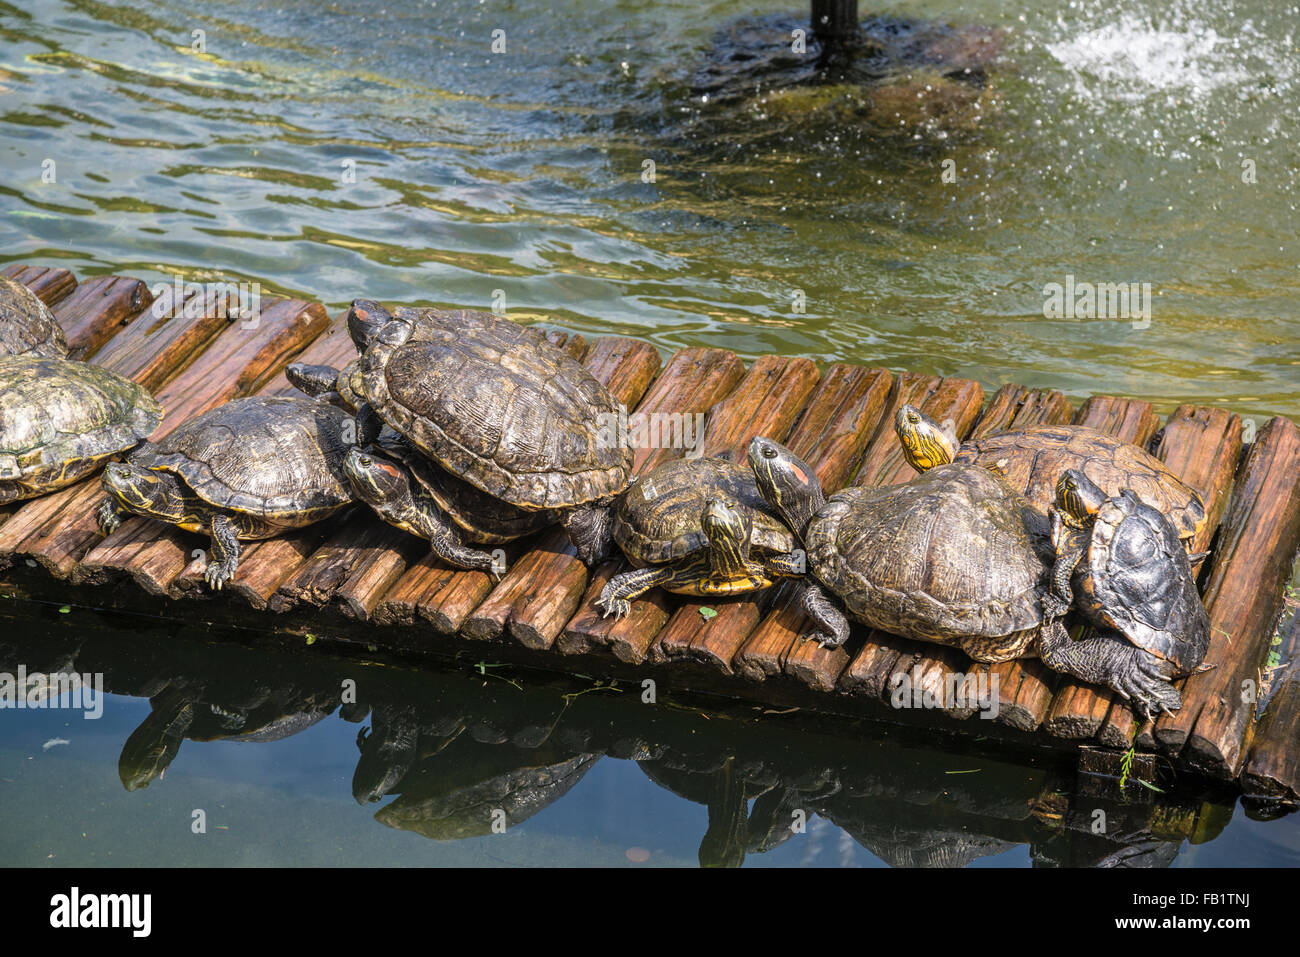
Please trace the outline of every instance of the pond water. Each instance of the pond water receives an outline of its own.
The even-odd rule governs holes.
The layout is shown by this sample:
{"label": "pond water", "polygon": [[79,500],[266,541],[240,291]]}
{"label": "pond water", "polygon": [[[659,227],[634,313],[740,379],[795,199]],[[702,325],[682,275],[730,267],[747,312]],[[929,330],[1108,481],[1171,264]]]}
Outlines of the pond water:
{"label": "pond water", "polygon": [[[974,124],[882,132],[768,93],[709,97],[698,91],[716,30],[743,16],[786,27],[789,3],[668,1],[655,4],[223,1],[215,3],[0,0],[0,262],[63,263],[76,273],[251,282],[339,307],[356,297],[480,308],[503,303],[510,315],[592,334],[637,334],[663,347],[722,345],[748,358],[775,352],[977,378],[990,390],[1009,380],[1080,397],[1101,391],[1147,398],[1162,412],[1188,401],[1225,405],[1253,419],[1300,414],[1300,164],[1300,7],[1283,2],[1031,2],[885,3],[871,12],[996,26],[1004,37]],[[43,711],[0,714],[0,754],[7,797],[0,863],[191,862],[623,862],[628,847],[648,848],[655,863],[693,863],[709,818],[699,796],[736,778],[678,779],[700,769],[601,756],[575,769],[575,753],[553,754],[570,791],[506,836],[436,844],[378,826],[349,796],[358,724],[330,716],[276,743],[187,742],[164,779],[128,792],[114,772],[123,743],[149,712],[147,686],[113,697],[99,723]],[[874,829],[911,826],[929,779],[856,808],[812,804],[808,835],[748,857],[747,863],[903,863],[902,846],[929,846],[920,834],[890,842]],[[1252,823],[1238,809],[1220,838],[1183,846],[1174,863],[1295,863],[1300,840],[1294,821]],[[1150,284],[1150,321],[1047,317],[1045,286],[1077,282]],[[158,818],[221,800],[242,822],[202,843],[155,838]],[[946,834],[1009,793],[964,782],[960,801],[917,829]],[[977,863],[1029,864],[1035,837],[1002,824],[989,831],[1009,846]],[[870,753],[890,767],[951,771],[942,752],[896,751],[886,742]],[[471,778],[496,760],[458,737],[438,754]],[[1077,851],[1042,851],[1044,861],[1096,862]],[[49,636],[81,637],[64,616],[48,622]],[[602,695],[581,697],[600,720]],[[733,753],[725,740],[707,760]]]}

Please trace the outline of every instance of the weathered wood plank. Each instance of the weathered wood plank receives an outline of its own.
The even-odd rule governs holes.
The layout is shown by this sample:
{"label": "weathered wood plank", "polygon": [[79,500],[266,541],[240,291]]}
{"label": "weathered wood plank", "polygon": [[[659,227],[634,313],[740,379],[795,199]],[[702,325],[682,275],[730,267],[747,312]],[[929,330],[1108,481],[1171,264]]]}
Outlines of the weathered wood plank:
{"label": "weathered wood plank", "polygon": [[[1233,475],[1241,453],[1241,422],[1239,417],[1223,409],[1183,405],[1172,413],[1162,432],[1156,454],[1180,477],[1200,493],[1207,509],[1207,523],[1192,545],[1192,551],[1207,551],[1218,528],[1231,492]],[[1116,696],[1097,736],[1099,743],[1109,747],[1127,749],[1137,735],[1141,722],[1123,700]]]}
{"label": "weathered wood plank", "polygon": [[70,358],[83,359],[91,357],[102,344],[115,334],[123,323],[138,315],[151,305],[153,298],[147,286],[139,279],[117,276],[97,276],[83,281],[54,308],[54,314],[66,333]]}
{"label": "weathered wood plank", "polygon": [[[1057,688],[1044,723],[1045,730],[1054,735],[1069,738],[1091,738],[1097,734],[1109,711],[1114,695],[1109,689],[1083,683],[1064,675],[1058,681]],[[1075,422],[1107,433],[1132,444],[1145,448],[1160,426],[1149,402],[1110,396],[1093,396],[1083,403],[1076,417]]]}
{"label": "weathered wood plank", "polygon": [[[692,347],[676,352],[629,418],[630,430],[638,421],[647,422],[651,416],[695,415],[708,413],[713,405],[731,392],[745,374],[744,364],[735,354],[727,350],[699,347]],[[684,450],[644,444],[634,450],[634,474],[643,474],[664,461],[682,456]]]}
{"label": "weathered wood plank", "polygon": [[75,290],[77,282],[72,272],[66,268],[25,265],[14,263],[0,270],[5,276],[23,283],[47,305],[52,307]]}
{"label": "weathered wood plank", "polygon": [[1281,417],[1270,420],[1259,432],[1238,473],[1232,499],[1221,528],[1204,594],[1214,636],[1206,660],[1214,669],[1187,679],[1183,687],[1183,706],[1174,716],[1163,715],[1156,724],[1155,736],[1161,747],[1211,776],[1227,779],[1235,777],[1244,759],[1254,710],[1249,691],[1258,687],[1260,672],[1282,597],[1282,590],[1300,543],[1300,427]]}
{"label": "weathered wood plank", "polygon": [[[1272,676],[1272,692],[1264,712],[1254,730],[1248,755],[1240,778],[1243,791],[1249,795],[1284,801],[1292,804],[1300,803],[1300,613],[1293,613],[1287,628],[1278,630],[1276,647],[1281,664]],[[1290,599],[1293,605],[1300,604],[1296,599]]]}

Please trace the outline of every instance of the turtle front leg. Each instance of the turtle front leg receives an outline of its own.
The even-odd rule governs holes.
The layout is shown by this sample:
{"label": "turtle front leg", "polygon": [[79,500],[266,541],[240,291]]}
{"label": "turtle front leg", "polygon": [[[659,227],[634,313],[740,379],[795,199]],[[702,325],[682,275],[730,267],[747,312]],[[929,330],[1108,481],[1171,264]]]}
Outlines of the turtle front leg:
{"label": "turtle front leg", "polygon": [[107,536],[114,532],[122,523],[125,517],[129,513],[122,509],[112,497],[105,497],[99,504],[95,511],[95,517],[98,529],[102,535]]}
{"label": "turtle front leg", "polygon": [[850,629],[846,616],[826,595],[818,585],[808,580],[805,584],[800,600],[803,612],[815,622],[817,629],[804,635],[805,639],[817,640],[822,647],[840,647],[848,638]]}
{"label": "turtle front leg", "polygon": [[448,527],[443,532],[424,535],[429,539],[434,555],[445,562],[459,568],[482,571],[488,574],[494,583],[501,580],[503,569],[493,554],[482,550],[468,547],[462,544],[459,537]]}
{"label": "turtle front leg", "polygon": [[384,423],[373,407],[368,403],[364,403],[355,412],[355,444],[364,448],[370,446],[377,440],[383,427]]}
{"label": "turtle front leg", "polygon": [[665,584],[674,577],[673,569],[667,566],[654,566],[632,570],[614,576],[604,587],[594,603],[602,613],[602,617],[613,617],[617,620],[627,616],[631,609],[631,601],[652,588]]}
{"label": "turtle front leg", "polygon": [[1107,630],[1097,630],[1080,640],[1073,640],[1060,620],[1045,625],[1039,640],[1039,656],[1048,667],[1074,676],[1087,683],[1107,685],[1132,704],[1135,710],[1145,718],[1161,712],[1171,713],[1181,708],[1181,696],[1171,683],[1173,668],[1169,663],[1132,644],[1120,634]]}
{"label": "turtle front leg", "polygon": [[220,591],[226,582],[233,578],[237,568],[241,550],[235,523],[226,515],[218,514],[212,518],[210,525],[210,549],[211,555],[204,572],[205,581],[214,590]]}
{"label": "turtle front leg", "polygon": [[1067,527],[1059,510],[1053,508],[1050,512],[1052,542],[1056,556],[1052,571],[1050,592],[1043,597],[1043,610],[1045,619],[1056,619],[1065,615],[1073,599],[1071,581],[1074,571],[1083,557],[1088,541],[1088,534]]}
{"label": "turtle front leg", "polygon": [[612,547],[613,510],[609,505],[600,503],[576,507],[565,514],[563,524],[570,542],[575,546],[579,558],[590,568],[609,557]]}
{"label": "turtle front leg", "polygon": [[801,550],[796,550],[791,552],[766,556],[763,561],[763,565],[768,574],[773,577],[787,577],[798,578],[806,574],[806,560],[805,553]]}

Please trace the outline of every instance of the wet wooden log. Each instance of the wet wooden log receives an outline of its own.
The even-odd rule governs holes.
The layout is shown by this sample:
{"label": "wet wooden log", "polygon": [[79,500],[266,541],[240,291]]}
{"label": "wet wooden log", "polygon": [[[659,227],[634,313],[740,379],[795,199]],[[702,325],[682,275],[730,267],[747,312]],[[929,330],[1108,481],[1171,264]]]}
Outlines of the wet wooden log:
{"label": "wet wooden log", "polygon": [[[280,372],[285,362],[325,329],[329,321],[319,303],[280,299],[264,303],[259,318],[227,326],[195,360],[158,392],[157,398],[169,415],[153,438],[166,434],[188,419],[233,398],[251,393],[261,382]],[[205,551],[209,543],[170,526],[134,516],[115,532],[91,548],[71,576],[76,583],[99,584],[128,575],[151,594],[166,594],[170,585],[195,558],[195,551]]]}
{"label": "wet wooden log", "polygon": [[1183,687],[1183,707],[1175,714],[1161,716],[1154,733],[1160,746],[1210,776],[1223,779],[1235,778],[1244,760],[1262,665],[1300,539],[1300,428],[1286,418],[1273,418],[1260,430],[1238,473],[1231,503],[1222,525],[1203,595],[1214,632],[1206,662],[1214,669],[1187,679]]}
{"label": "wet wooden log", "polygon": [[126,322],[140,314],[152,304],[153,298],[145,284],[138,279],[116,276],[97,276],[83,281],[67,296],[59,301],[54,310],[55,317],[63,328],[68,342],[70,358],[87,359]]}
{"label": "wet wooden log", "polygon": [[11,264],[0,271],[7,277],[23,283],[48,306],[53,306],[70,294],[77,287],[77,282],[72,272],[66,268]]}
{"label": "wet wooden log", "polygon": [[[1092,738],[1097,734],[1110,709],[1114,696],[1109,689],[1083,683],[1066,675],[1058,679],[1057,688],[1044,723],[1045,730],[1054,735],[1067,738]],[[1159,427],[1159,421],[1149,402],[1110,396],[1093,396],[1084,402],[1076,416],[1075,423],[1093,428],[1145,449]]]}
{"label": "wet wooden log", "polygon": [[[536,545],[544,554],[528,555],[509,565],[502,581],[493,588],[488,577],[479,572],[458,571],[455,580],[432,575],[438,588],[426,597],[416,597],[413,589],[430,580],[432,560],[427,558],[407,569],[391,583],[393,595],[376,595],[366,601],[381,618],[389,619],[413,613],[405,609],[414,603],[415,614],[428,620],[447,621],[457,617],[460,628],[476,637],[497,637],[506,630],[529,647],[549,647],[571,617],[586,585],[587,572],[561,529],[557,535],[544,536]],[[661,359],[650,345],[628,337],[602,337],[584,352],[586,368],[625,406],[637,404],[648,388]],[[472,601],[471,608],[482,601],[486,609],[471,616],[462,609]],[[445,601],[450,607],[444,612],[439,605]]]}
{"label": "wet wooden log", "polygon": [[[1241,422],[1239,417],[1223,409],[1185,405],[1177,408],[1171,415],[1162,431],[1156,453],[1179,477],[1198,490],[1206,506],[1207,516],[1205,527],[1192,544],[1193,552],[1207,551],[1216,533],[1230,497],[1234,472],[1241,455]],[[1126,749],[1133,743],[1142,723],[1122,699],[1115,695],[1110,709],[1097,734],[1098,742],[1108,747]]]}
{"label": "wet wooden log", "polygon": [[[1300,614],[1293,610],[1288,627],[1278,629],[1275,646],[1279,663],[1271,676],[1272,690],[1264,712],[1255,728],[1240,780],[1243,791],[1248,795],[1295,804],[1300,803]],[[1300,598],[1290,598],[1293,607],[1300,607]]]}

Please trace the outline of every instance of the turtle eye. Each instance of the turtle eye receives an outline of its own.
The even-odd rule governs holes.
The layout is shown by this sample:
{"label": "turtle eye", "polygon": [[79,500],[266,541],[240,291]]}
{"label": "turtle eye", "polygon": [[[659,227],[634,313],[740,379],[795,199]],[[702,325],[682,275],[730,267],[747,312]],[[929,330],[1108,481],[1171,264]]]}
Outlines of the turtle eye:
{"label": "turtle eye", "polygon": [[762,455],[766,458],[777,458],[777,451],[770,445],[764,445],[761,449]]}
{"label": "turtle eye", "polygon": [[909,412],[906,417],[908,422],[911,424],[917,424],[920,420],[918,415],[914,412]]}

